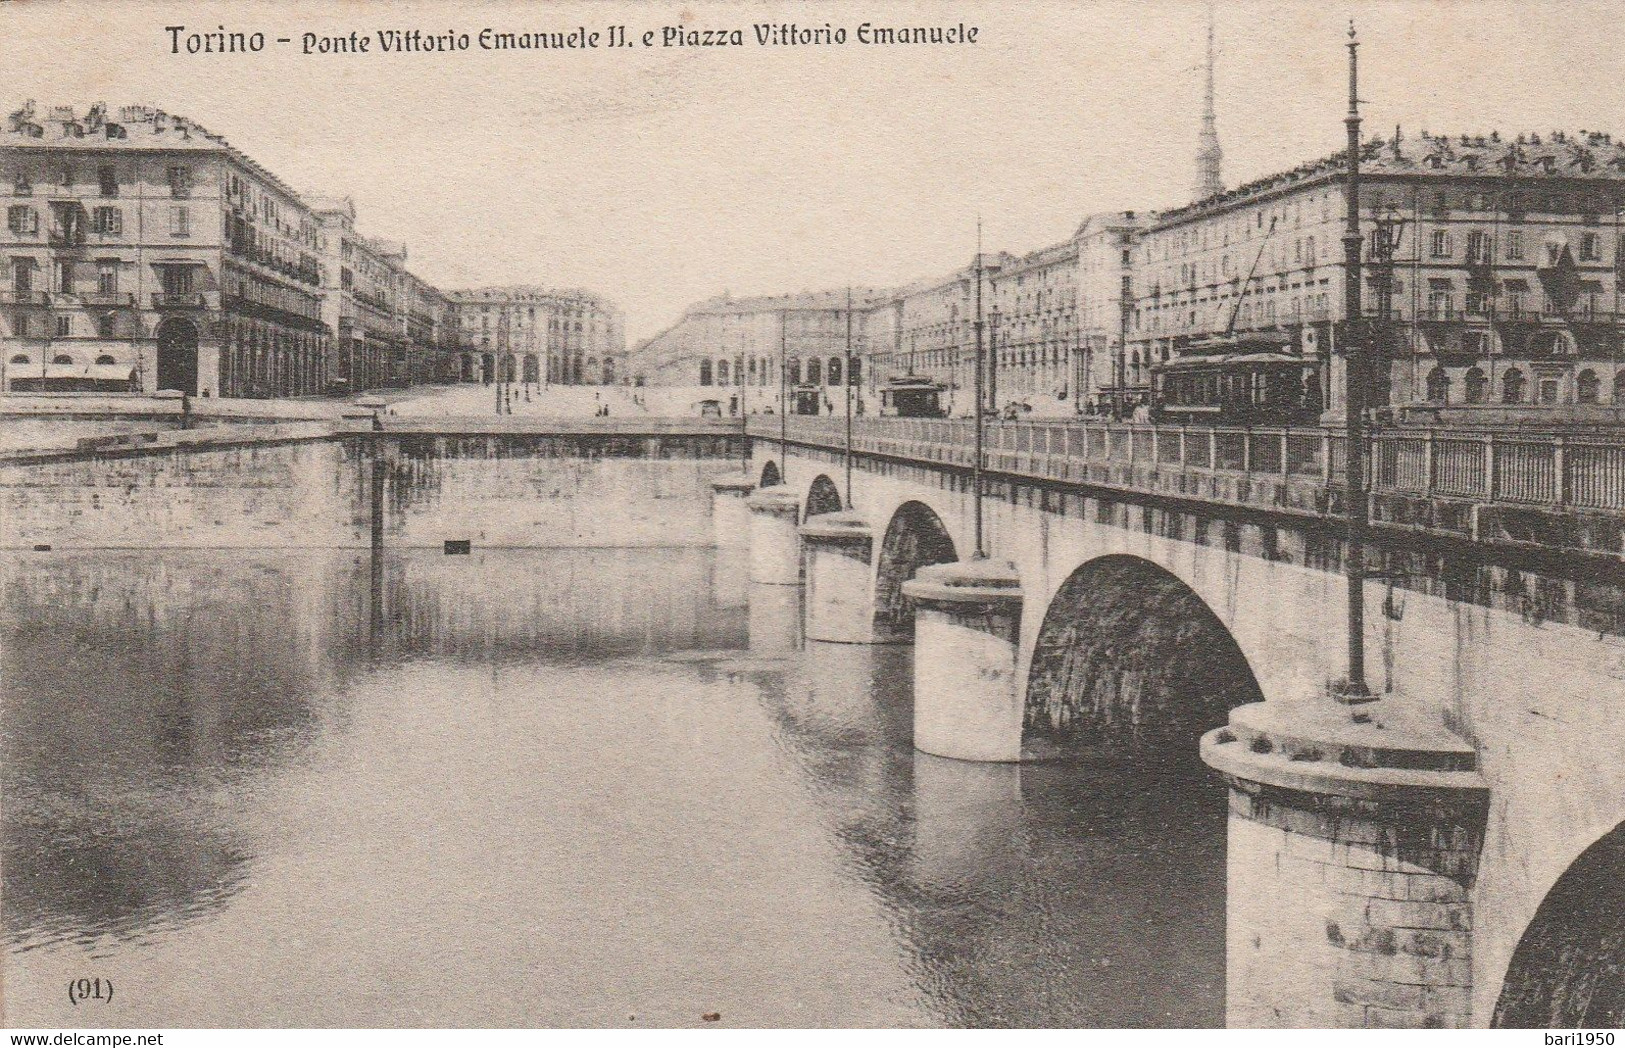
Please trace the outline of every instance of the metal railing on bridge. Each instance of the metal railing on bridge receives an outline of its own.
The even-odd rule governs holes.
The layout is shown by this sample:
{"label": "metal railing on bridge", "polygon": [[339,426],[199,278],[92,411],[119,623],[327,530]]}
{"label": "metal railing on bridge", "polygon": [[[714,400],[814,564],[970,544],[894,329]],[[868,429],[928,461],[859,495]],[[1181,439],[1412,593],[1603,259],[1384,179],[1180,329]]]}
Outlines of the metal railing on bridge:
{"label": "metal railing on bridge", "polygon": [[[1625,432],[1471,431],[1410,427],[1376,431],[1369,437],[1368,480],[1373,493],[1440,497],[1489,503],[1625,511]],[[1341,484],[1346,441],[1341,432],[1323,428],[1248,428],[1192,427],[1071,420],[1065,421],[989,421],[986,426],[986,469],[1058,481],[1091,482],[1091,466],[1116,466],[1322,482],[1329,487]],[[853,421],[854,451],[968,468],[974,464],[973,420],[870,418]],[[845,424],[840,417],[791,417],[783,421],[791,441],[836,449],[845,447]],[[753,438],[779,439],[781,419],[760,415],[749,423]]]}

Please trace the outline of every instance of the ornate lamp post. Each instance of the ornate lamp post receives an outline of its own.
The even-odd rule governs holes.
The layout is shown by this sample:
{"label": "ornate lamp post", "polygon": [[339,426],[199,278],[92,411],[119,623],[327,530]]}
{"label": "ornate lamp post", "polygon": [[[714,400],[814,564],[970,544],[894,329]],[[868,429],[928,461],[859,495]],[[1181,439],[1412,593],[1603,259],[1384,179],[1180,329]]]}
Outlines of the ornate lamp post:
{"label": "ornate lamp post", "polygon": [[982,293],[983,263],[981,241],[981,225],[978,219],[978,240],[975,267],[975,318],[973,326],[975,338],[974,417],[975,443],[973,473],[974,499],[974,560],[985,560],[983,501],[984,491],[985,403],[984,397],[985,369],[983,334]]}
{"label": "ornate lamp post", "polygon": [[852,302],[852,293],[850,285],[847,290],[845,324],[845,343],[843,363],[842,383],[845,388],[845,510],[853,509],[852,492],[853,450],[853,413],[851,372],[853,357],[852,329],[853,325]]}
{"label": "ornate lamp post", "polygon": [[1352,21],[1349,28],[1348,113],[1345,119],[1348,166],[1345,227],[1343,238],[1345,310],[1344,327],[1345,394],[1345,474],[1347,570],[1347,677],[1333,686],[1334,698],[1349,705],[1374,700],[1364,678],[1364,540],[1368,511],[1365,484],[1366,343],[1361,290],[1360,165],[1360,117],[1358,109],[1357,64],[1358,43]]}

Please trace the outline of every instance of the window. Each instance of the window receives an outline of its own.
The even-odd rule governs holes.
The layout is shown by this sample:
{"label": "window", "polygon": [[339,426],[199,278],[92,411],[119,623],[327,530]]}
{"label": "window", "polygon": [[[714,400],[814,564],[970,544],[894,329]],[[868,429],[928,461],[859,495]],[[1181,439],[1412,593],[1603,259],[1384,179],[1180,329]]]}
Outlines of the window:
{"label": "window", "polygon": [[1538,391],[1540,403],[1549,405],[1558,403],[1560,391],[1560,381],[1556,378],[1542,378],[1539,383]]}
{"label": "window", "polygon": [[20,293],[26,293],[32,290],[33,259],[18,259],[13,262],[13,284],[14,290]]}
{"label": "window", "polygon": [[1426,381],[1426,398],[1428,402],[1442,404],[1448,402],[1450,381],[1449,377],[1443,368],[1435,367],[1428,375]]}
{"label": "window", "polygon": [[1445,318],[1450,316],[1452,312],[1452,289],[1450,280],[1438,278],[1429,279],[1428,310],[1431,316],[1438,318]]}
{"label": "window", "polygon": [[1469,265],[1488,265],[1491,261],[1490,238],[1484,230],[1473,230],[1468,233],[1467,246],[1467,261]]}
{"label": "window", "polygon": [[1600,239],[1597,233],[1590,232],[1582,234],[1580,248],[1580,259],[1590,261],[1596,261],[1600,259]]}
{"label": "window", "polygon": [[1464,352],[1475,357],[1488,356],[1490,348],[1490,336],[1488,332],[1482,331],[1471,331],[1463,334],[1463,344]]}
{"label": "window", "polygon": [[26,171],[20,169],[15,172],[14,179],[14,195],[19,196],[28,196],[32,194],[32,183],[30,177]]}
{"label": "window", "polygon": [[[70,336],[72,332],[71,317],[64,314],[55,316],[55,333],[57,337],[66,337]],[[64,360],[58,357],[57,363],[71,363],[71,359]]]}
{"label": "window", "polygon": [[1434,258],[1448,258],[1452,253],[1452,238],[1448,230],[1436,230],[1432,232],[1431,243],[1431,253]]}
{"label": "window", "polygon": [[807,384],[816,386],[822,384],[822,368],[821,363],[817,358],[807,361],[806,378]]}
{"label": "window", "polygon": [[1576,402],[1583,404],[1594,404],[1598,402],[1600,393],[1600,382],[1595,372],[1589,369],[1581,371],[1577,377],[1576,386]]}
{"label": "window", "polygon": [[1525,258],[1524,236],[1522,232],[1513,231],[1506,234],[1506,252],[1509,260],[1521,260]]}
{"label": "window", "polygon": [[1515,368],[1506,370],[1502,378],[1502,402],[1508,404],[1517,404],[1523,402],[1525,393],[1526,380],[1522,372]]}
{"label": "window", "polygon": [[98,168],[99,193],[103,197],[111,198],[119,196],[118,182],[115,168],[111,165],[103,165]]}
{"label": "window", "polygon": [[99,293],[106,294],[116,293],[118,289],[118,262],[107,260],[97,262],[97,289]]}
{"label": "window", "polygon": [[75,290],[75,263],[70,260],[60,259],[55,262],[56,289],[65,294],[72,294]]}
{"label": "window", "polygon": [[167,175],[172,197],[176,199],[190,198],[192,185],[190,169],[184,166],[170,166]]}
{"label": "window", "polygon": [[26,354],[15,354],[10,359],[10,364],[15,365],[21,365],[30,363],[30,357]]}
{"label": "window", "polygon": [[53,357],[52,363],[58,365],[72,365],[74,362],[70,354],[59,354]]}
{"label": "window", "polygon": [[1471,404],[1480,404],[1485,402],[1488,383],[1487,376],[1481,368],[1473,367],[1467,371],[1464,379],[1465,395],[1466,401]]}
{"label": "window", "polygon": [[[105,314],[97,317],[97,334],[100,339],[113,339],[115,335],[115,317],[111,314]],[[105,363],[110,364],[115,362],[111,357],[104,359],[98,359],[97,363]]]}
{"label": "window", "polygon": [[1471,314],[1483,314],[1487,312],[1488,304],[1488,296],[1481,292],[1469,291],[1465,297],[1465,307],[1467,312]]}
{"label": "window", "polygon": [[99,206],[92,211],[92,230],[99,235],[106,236],[117,236],[122,234],[122,209],[112,206]]}
{"label": "window", "polygon": [[26,338],[30,337],[31,329],[30,317],[27,313],[19,312],[14,316],[13,323],[13,330],[16,337],[21,338]]}
{"label": "window", "polygon": [[170,211],[170,232],[172,236],[190,236],[189,208],[184,207],[172,207]]}
{"label": "window", "polygon": [[[95,363],[102,366],[115,365],[117,362],[115,357],[109,354],[102,354],[96,358]],[[108,316],[107,321],[112,319]]]}
{"label": "window", "polygon": [[700,360],[699,367],[699,385],[704,386],[708,386],[712,385],[712,366],[711,362],[708,358]]}
{"label": "window", "polygon": [[60,167],[58,180],[61,188],[65,190],[71,189],[74,183],[74,171],[71,165],[64,164]]}
{"label": "window", "polygon": [[39,219],[38,212],[33,208],[27,205],[14,205],[8,208],[8,229],[11,233],[24,236],[37,235],[39,226]]}

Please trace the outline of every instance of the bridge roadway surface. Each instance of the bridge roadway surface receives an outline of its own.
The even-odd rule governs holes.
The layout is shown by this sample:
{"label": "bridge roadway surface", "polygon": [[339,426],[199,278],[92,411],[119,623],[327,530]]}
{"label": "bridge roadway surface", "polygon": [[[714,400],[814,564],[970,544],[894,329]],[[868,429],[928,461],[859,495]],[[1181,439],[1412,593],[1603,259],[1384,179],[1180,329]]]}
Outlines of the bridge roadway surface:
{"label": "bridge roadway surface", "polygon": [[[947,615],[958,640],[932,657],[994,651],[999,635],[1011,637],[1009,716],[978,712],[967,730],[1004,736],[960,741],[967,755],[1029,759],[1055,728],[1102,751],[1133,750],[1136,732],[1203,755],[1231,783],[1230,917],[1252,933],[1231,938],[1227,1007],[1232,1025],[1584,1025],[1625,1018],[1594,972],[1620,970],[1625,917],[1615,899],[1625,841],[1625,588],[1622,584],[1622,435],[1384,431],[1373,437],[1371,582],[1364,592],[1368,680],[1380,701],[1354,710],[1331,701],[1327,687],[1346,670],[1346,578],[1343,573],[1341,437],[1332,431],[1206,430],[1099,424],[1002,424],[988,427],[985,527],[990,560],[1011,564],[1021,598],[1008,632]],[[973,546],[970,422],[854,419],[850,503],[847,507],[845,420],[753,418],[750,474],[718,485],[718,513],[749,482],[753,556],[773,549],[774,500],[796,507],[809,614],[873,623],[867,641],[898,639],[899,590],[930,562],[968,559]],[[1158,637],[1179,636],[1218,663],[1239,657],[1257,689],[1170,709],[1088,678],[1149,642],[1155,659],[1178,658]],[[1159,632],[1117,611],[1152,592],[1185,619]],[[961,700],[932,693],[931,668],[916,664],[916,737],[923,704]],[[1586,897],[1575,885],[1611,885]]]}

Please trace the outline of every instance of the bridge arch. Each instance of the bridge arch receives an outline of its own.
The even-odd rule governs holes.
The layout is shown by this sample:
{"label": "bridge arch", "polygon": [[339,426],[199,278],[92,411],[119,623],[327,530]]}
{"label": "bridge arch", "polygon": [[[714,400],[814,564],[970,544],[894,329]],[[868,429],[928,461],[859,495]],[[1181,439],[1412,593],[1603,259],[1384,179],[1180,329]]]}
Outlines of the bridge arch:
{"label": "bridge arch", "polygon": [[1023,715],[1023,751],[1034,758],[1090,755],[1090,759],[1121,758],[1138,764],[1198,766],[1198,742],[1203,732],[1226,723],[1231,708],[1263,700],[1261,688],[1235,637],[1204,600],[1179,577],[1150,561],[1129,554],[1109,554],[1082,563],[1061,585],[1047,607],[1031,653]]}
{"label": "bridge arch", "polygon": [[833,480],[826,474],[820,474],[813,481],[809,489],[802,518],[804,520],[813,516],[842,511],[844,504],[839,489]]}
{"label": "bridge arch", "polygon": [[769,458],[762,469],[758,485],[759,488],[764,488],[781,485],[783,481],[777,462]]}
{"label": "bridge arch", "polygon": [[1620,824],[1586,849],[1560,877],[1542,901],[1514,950],[1490,1024],[1496,1028],[1614,1028],[1625,1024],[1625,889],[1625,823]]}
{"label": "bridge arch", "polygon": [[914,614],[912,603],[903,596],[902,587],[923,566],[957,561],[959,557],[951,535],[938,514],[922,501],[908,501],[901,504],[892,515],[881,541],[876,572],[874,607],[874,622],[876,639],[913,640]]}

